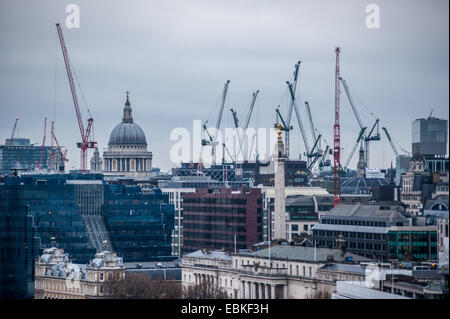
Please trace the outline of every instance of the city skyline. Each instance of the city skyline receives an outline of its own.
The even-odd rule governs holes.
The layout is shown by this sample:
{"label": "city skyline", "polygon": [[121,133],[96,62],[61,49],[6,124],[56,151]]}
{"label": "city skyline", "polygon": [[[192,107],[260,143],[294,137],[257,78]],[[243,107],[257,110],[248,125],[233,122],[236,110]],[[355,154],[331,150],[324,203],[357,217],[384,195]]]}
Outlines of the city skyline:
{"label": "city skyline", "polygon": [[[380,126],[386,126],[398,147],[411,150],[411,124],[414,119],[427,117],[432,108],[436,117],[448,119],[448,2],[434,1],[374,1],[380,8],[380,29],[368,29],[365,24],[367,1],[348,1],[344,4],[326,3],[327,10],[310,1],[282,1],[212,2],[195,1],[188,4],[178,1],[134,1],[128,4],[78,1],[80,9],[80,29],[64,29],[68,51],[82,89],[77,91],[85,121],[87,117],[84,95],[94,118],[94,134],[101,152],[106,148],[110,132],[121,119],[126,91],[130,91],[130,99],[135,120],[143,129],[154,157],[154,166],[166,171],[173,167],[169,160],[170,147],[176,143],[169,140],[171,130],[180,126],[192,130],[192,120],[198,120],[214,122],[223,85],[226,80],[231,80],[222,127],[233,127],[230,108],[236,109],[241,119],[245,116],[253,91],[261,90],[251,126],[274,127],[275,107],[279,104],[285,114],[289,97],[284,81],[291,80],[295,62],[302,60],[297,96],[298,102],[309,100],[317,128],[331,146],[334,102],[334,46],[341,46],[341,74],[348,82],[360,113],[368,126],[373,120],[372,111],[380,120]],[[55,121],[55,131],[60,143],[68,148],[68,169],[79,168],[79,150],[75,147],[80,138],[54,22],[65,22],[67,2],[43,1],[35,3],[1,1],[2,70],[0,90],[4,105],[0,117],[2,139],[9,138],[15,118],[20,117],[15,136],[31,138],[32,143],[41,144],[44,117]],[[358,134],[358,125],[342,89],[341,102],[342,157],[346,157]],[[385,168],[396,162],[390,146],[380,129],[382,141],[371,145],[371,166]],[[294,130],[291,136],[291,159],[304,150],[296,123],[293,119]],[[357,156],[353,156],[350,167],[356,167]]]}

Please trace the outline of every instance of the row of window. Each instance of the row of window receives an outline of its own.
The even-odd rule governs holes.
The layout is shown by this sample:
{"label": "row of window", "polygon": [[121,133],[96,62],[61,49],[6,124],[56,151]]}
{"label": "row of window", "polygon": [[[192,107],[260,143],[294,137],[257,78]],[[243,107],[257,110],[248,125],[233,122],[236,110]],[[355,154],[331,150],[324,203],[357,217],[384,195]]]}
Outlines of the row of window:
{"label": "row of window", "polygon": [[[212,205],[216,204],[229,205],[247,205],[247,199],[243,198],[219,198],[213,197],[215,198],[201,197],[203,198],[197,197],[193,197],[185,196],[183,200],[184,204],[187,204],[191,203],[196,204],[203,204]],[[261,201],[262,200],[258,199],[258,204],[261,205]]]}
{"label": "row of window", "polygon": [[313,235],[316,236],[320,236],[333,237],[337,238],[341,236],[344,238],[355,238],[362,239],[381,240],[385,240],[387,239],[387,235],[385,234],[371,233],[353,232],[331,231],[317,230],[313,230]]}
{"label": "row of window", "polygon": [[360,226],[381,227],[386,227],[386,222],[374,221],[354,220],[350,220],[342,219],[344,220],[336,219],[323,218],[321,222],[321,223],[326,224],[348,225]]}

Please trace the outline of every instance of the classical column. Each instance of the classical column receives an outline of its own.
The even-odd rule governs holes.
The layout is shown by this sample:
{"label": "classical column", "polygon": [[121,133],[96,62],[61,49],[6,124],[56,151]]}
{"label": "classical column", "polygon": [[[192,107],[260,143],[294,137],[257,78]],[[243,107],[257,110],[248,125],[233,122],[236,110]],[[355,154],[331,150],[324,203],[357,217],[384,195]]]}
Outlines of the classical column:
{"label": "classical column", "polygon": [[270,299],[269,293],[270,295],[269,286],[268,284],[264,284],[265,295],[265,299]]}
{"label": "classical column", "polygon": [[287,239],[286,228],[286,218],[285,195],[285,166],[286,156],[284,150],[284,145],[281,136],[281,127],[278,123],[278,136],[276,148],[276,152],[274,157],[275,175],[275,189],[274,226],[273,239]]}
{"label": "classical column", "polygon": [[283,285],[283,299],[288,299],[288,293],[287,284],[285,285]]}
{"label": "classical column", "polygon": [[240,296],[243,300],[244,299],[246,298],[245,293],[245,281],[240,282],[242,283],[242,289],[240,293],[242,295]]}
{"label": "classical column", "polygon": [[275,285],[271,285],[271,299],[276,299],[276,291],[275,287],[276,287]]}

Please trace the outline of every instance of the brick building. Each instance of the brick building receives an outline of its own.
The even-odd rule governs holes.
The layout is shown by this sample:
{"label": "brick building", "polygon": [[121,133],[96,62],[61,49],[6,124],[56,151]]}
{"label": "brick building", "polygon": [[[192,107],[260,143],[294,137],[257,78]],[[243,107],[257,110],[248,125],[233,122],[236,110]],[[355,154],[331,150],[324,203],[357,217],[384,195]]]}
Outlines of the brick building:
{"label": "brick building", "polygon": [[227,188],[219,189],[199,189],[194,193],[188,193],[184,195],[184,211],[183,215],[184,223],[184,237],[183,252],[189,252],[201,249],[243,249],[248,248],[252,245],[263,240],[263,225],[262,194],[260,189],[245,189],[235,190]]}

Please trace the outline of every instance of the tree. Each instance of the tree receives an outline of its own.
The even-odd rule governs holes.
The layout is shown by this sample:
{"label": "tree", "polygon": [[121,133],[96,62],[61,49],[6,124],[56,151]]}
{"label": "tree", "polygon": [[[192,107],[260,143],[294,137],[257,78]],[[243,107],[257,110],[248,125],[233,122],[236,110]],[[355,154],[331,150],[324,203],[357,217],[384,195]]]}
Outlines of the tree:
{"label": "tree", "polygon": [[180,299],[182,294],[181,282],[173,280],[154,280],[148,275],[144,273],[128,273],[123,280],[110,280],[105,283],[105,289],[109,298],[114,299]]}
{"label": "tree", "polygon": [[330,291],[323,289],[319,290],[315,290],[315,291],[311,293],[306,296],[306,299],[331,299],[331,295]]}
{"label": "tree", "polygon": [[188,299],[227,299],[228,297],[225,291],[207,282],[202,282],[202,283],[188,287],[183,290],[183,298]]}

